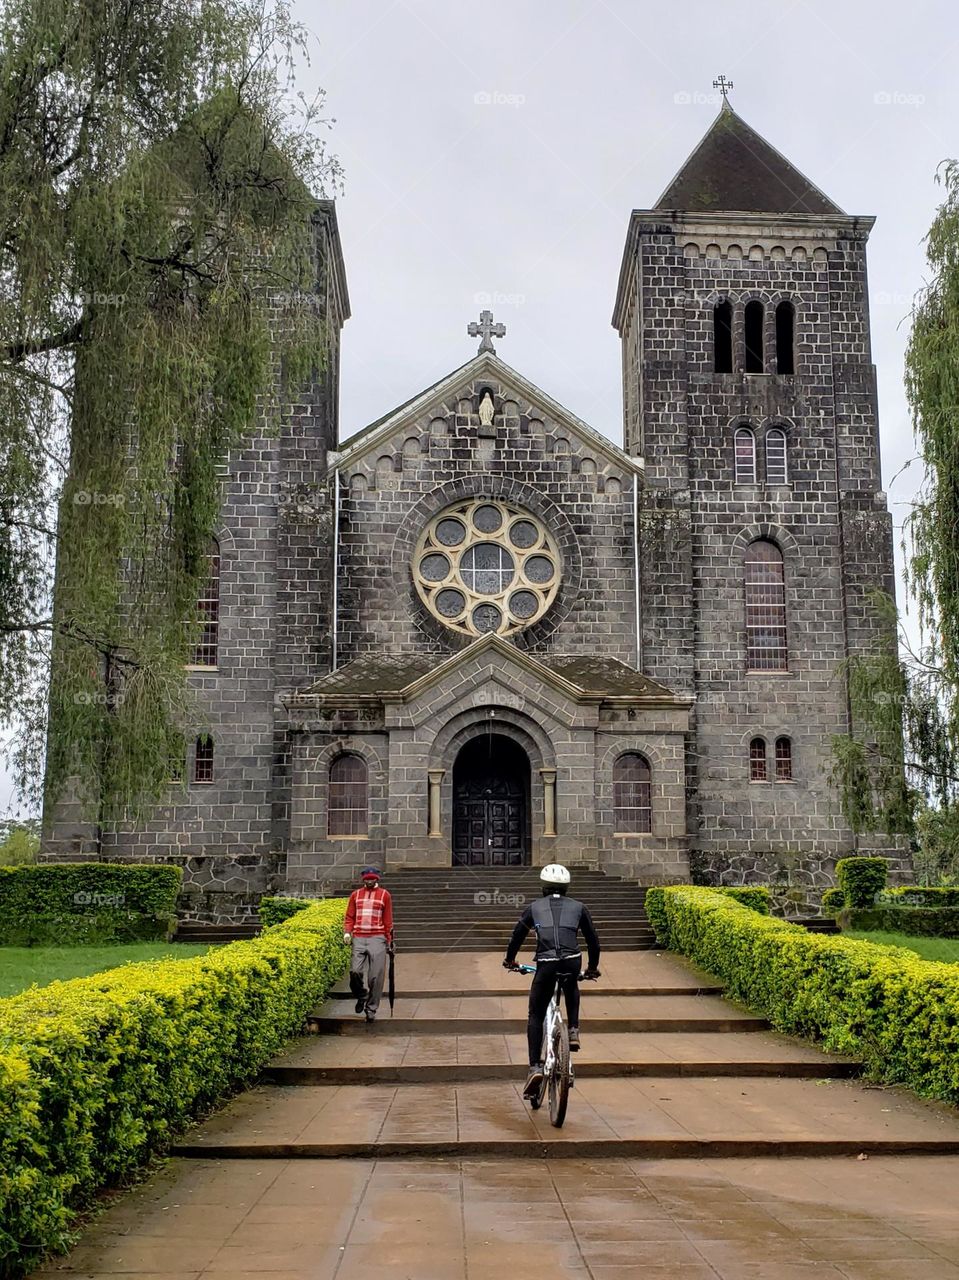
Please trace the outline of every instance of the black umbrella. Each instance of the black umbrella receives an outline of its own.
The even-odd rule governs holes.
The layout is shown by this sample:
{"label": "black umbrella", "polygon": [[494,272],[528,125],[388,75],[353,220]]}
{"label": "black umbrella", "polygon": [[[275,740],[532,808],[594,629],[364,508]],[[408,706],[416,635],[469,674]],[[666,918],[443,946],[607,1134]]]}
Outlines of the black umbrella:
{"label": "black umbrella", "polygon": [[389,952],[388,977],[388,999],[392,1018],[393,1012],[395,1000],[395,954],[391,945]]}

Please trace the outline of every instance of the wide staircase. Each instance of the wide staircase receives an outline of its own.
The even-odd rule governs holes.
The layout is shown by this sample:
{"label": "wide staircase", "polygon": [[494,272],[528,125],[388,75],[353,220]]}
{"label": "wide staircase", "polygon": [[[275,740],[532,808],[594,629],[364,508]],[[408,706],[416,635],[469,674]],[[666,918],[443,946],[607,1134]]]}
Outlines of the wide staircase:
{"label": "wide staircase", "polygon": [[[444,951],[479,952],[504,951],[512,929],[526,904],[543,894],[538,868],[465,867],[433,869],[406,869],[390,873],[384,880],[393,898],[397,946],[406,952]],[[597,871],[572,867],[571,893],[588,906],[604,950],[634,950],[654,948],[656,941],[645,911],[645,888]]]}

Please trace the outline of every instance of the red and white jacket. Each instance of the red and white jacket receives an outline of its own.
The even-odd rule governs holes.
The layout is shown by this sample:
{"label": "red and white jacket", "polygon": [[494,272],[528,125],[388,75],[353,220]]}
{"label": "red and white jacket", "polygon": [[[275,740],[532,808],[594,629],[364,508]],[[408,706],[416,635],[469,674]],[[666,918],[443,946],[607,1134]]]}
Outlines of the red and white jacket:
{"label": "red and white jacket", "polygon": [[346,912],[344,930],[356,937],[368,937],[383,936],[391,943],[393,939],[393,924],[392,901],[390,893],[381,887],[370,889],[363,887],[356,890],[351,894]]}

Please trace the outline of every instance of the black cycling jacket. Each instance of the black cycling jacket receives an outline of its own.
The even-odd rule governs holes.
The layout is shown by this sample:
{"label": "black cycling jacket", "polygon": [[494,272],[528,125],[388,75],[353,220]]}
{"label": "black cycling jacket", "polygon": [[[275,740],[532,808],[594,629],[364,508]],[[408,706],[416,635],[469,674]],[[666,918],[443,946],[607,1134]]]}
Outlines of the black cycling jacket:
{"label": "black cycling jacket", "polygon": [[537,936],[536,961],[550,961],[578,955],[581,950],[577,936],[581,932],[588,948],[588,968],[593,969],[598,967],[600,952],[599,940],[588,910],[584,904],[574,899],[553,892],[529,903],[515,926],[506,954],[507,961],[512,964],[531,928],[536,930]]}

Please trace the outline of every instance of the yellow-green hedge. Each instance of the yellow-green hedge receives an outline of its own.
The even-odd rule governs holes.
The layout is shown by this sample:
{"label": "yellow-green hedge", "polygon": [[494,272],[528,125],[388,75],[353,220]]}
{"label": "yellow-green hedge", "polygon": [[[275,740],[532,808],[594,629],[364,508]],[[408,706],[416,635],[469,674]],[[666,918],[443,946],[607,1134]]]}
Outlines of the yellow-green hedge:
{"label": "yellow-green hedge", "polygon": [[874,1079],[908,1086],[923,1095],[959,1104],[959,966],[922,960],[912,951],[833,936],[820,935],[755,912],[710,889],[678,885],[661,891],[669,945],[724,981],[729,995],[766,1017],[780,1031],[819,1039],[827,1049],[858,1057]]}
{"label": "yellow-green hedge", "polygon": [[0,1002],[0,1277],[18,1276],[42,1254],[66,1245],[72,1216],[98,1188],[114,1183],[165,1146],[187,1122],[257,1075],[345,968],[349,953],[343,942],[344,900],[323,900],[254,940],[232,944],[198,957],[126,965],[97,975],[36,988]]}

